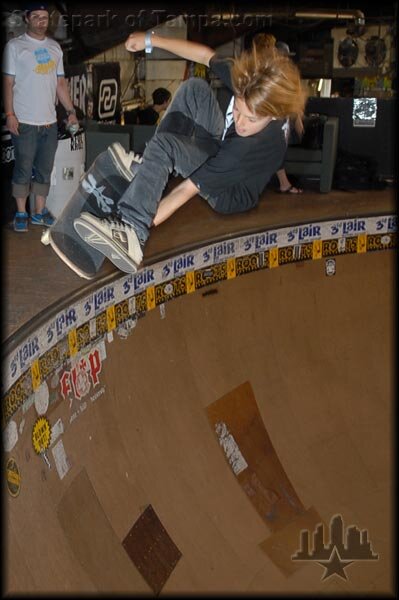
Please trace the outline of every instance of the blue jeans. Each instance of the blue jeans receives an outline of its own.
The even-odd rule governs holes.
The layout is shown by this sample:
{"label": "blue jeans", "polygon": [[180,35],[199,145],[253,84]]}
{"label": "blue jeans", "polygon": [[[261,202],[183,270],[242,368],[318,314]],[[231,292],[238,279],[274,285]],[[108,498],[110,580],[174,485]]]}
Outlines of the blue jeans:
{"label": "blue jeans", "polygon": [[145,244],[164,189],[172,172],[186,179],[209,158],[218,152],[224,127],[224,117],[214,93],[207,82],[200,78],[191,78],[181,84],[154,135],[148,143],[143,155],[143,161],[137,170],[135,177],[118,202],[118,216],[133,226],[142,245]]}
{"label": "blue jeans", "polygon": [[11,135],[14,149],[15,162],[12,179],[12,193],[15,198],[26,198],[31,191],[37,195],[46,197],[49,191],[51,174],[58,142],[57,133],[57,122],[47,126],[39,126],[19,123],[19,135]]}

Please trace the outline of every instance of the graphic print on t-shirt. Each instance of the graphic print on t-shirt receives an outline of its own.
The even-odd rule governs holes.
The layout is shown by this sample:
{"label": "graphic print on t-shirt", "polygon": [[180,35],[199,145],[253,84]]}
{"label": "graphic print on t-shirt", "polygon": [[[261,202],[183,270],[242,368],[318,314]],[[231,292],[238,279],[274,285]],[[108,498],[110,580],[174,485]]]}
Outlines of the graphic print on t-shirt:
{"label": "graphic print on t-shirt", "polygon": [[38,64],[34,69],[36,73],[43,74],[48,74],[56,68],[56,63],[51,57],[49,52],[47,48],[40,48],[36,50],[35,49],[34,54]]}

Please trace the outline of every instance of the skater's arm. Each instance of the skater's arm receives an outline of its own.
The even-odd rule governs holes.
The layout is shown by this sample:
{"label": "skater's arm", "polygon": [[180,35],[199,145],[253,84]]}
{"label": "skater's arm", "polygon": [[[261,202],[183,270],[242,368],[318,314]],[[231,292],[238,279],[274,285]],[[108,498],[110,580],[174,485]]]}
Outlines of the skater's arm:
{"label": "skater's arm", "polygon": [[190,199],[198,193],[198,187],[192,183],[190,179],[186,179],[172,190],[160,203],[152,225],[157,226],[166,220],[177,210]]}
{"label": "skater's arm", "polygon": [[[165,50],[185,59],[209,66],[209,61],[215,53],[215,50],[203,44],[182,39],[161,37],[155,33],[151,35],[151,43],[153,47]],[[126,49],[131,52],[143,51],[145,47],[145,32],[133,32],[128,38],[125,43]]]}
{"label": "skater's arm", "polygon": [[304,133],[304,124],[301,116],[299,115],[298,115],[295,121],[294,127],[300,139],[302,137]]}

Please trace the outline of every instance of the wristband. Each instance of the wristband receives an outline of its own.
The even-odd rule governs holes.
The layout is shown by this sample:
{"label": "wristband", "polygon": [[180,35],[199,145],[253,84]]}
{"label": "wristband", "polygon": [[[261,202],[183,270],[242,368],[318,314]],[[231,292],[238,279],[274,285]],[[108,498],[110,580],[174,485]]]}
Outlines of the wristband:
{"label": "wristband", "polygon": [[11,112],[5,114],[6,118],[10,116],[15,116],[15,113]]}
{"label": "wristband", "polygon": [[72,110],[67,110],[66,112],[67,116],[69,116],[73,114],[74,115],[76,115],[76,110],[74,109],[70,109]]}
{"label": "wristband", "polygon": [[150,54],[151,53],[152,53],[153,48],[151,40],[151,37],[154,33],[154,31],[147,31],[145,35],[145,52]]}

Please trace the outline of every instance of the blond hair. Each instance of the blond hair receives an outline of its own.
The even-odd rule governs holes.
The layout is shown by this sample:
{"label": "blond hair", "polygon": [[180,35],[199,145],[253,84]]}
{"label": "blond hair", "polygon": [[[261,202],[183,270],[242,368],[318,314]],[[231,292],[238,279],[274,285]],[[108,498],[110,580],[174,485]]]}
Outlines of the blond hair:
{"label": "blond hair", "polygon": [[253,46],[259,51],[274,48],[276,44],[276,39],[274,35],[269,33],[263,33],[263,32],[255,35],[252,41]]}
{"label": "blond hair", "polygon": [[232,79],[234,92],[236,96],[244,101],[251,112],[260,117],[270,116],[278,118],[294,117],[303,114],[307,97],[305,89],[302,85],[299,70],[290,58],[280,54],[274,46],[254,43],[252,50],[243,52],[234,62],[232,70]]}

